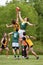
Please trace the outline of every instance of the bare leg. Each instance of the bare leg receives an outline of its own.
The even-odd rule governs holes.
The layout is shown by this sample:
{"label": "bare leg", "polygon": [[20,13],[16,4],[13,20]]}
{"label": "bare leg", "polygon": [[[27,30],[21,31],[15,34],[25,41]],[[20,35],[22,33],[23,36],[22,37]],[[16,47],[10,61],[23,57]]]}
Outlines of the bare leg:
{"label": "bare leg", "polygon": [[32,53],[36,58],[37,59],[39,59],[38,55],[34,52],[33,47],[31,47],[30,50]]}
{"label": "bare leg", "polygon": [[16,57],[16,53],[14,49],[12,49],[15,59]]}
{"label": "bare leg", "polygon": [[16,50],[17,53],[19,59],[19,49],[17,49],[17,52]]}
{"label": "bare leg", "polygon": [[29,50],[28,52],[28,46],[26,49],[27,58],[28,60],[28,54]]}
{"label": "bare leg", "polygon": [[9,48],[8,47],[4,49],[6,49],[6,56],[8,57]]}

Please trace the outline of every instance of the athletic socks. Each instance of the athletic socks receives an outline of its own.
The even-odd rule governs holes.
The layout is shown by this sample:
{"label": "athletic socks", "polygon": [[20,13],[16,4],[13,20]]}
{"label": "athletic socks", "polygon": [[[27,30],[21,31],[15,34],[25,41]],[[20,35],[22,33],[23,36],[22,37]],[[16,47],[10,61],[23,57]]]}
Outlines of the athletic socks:
{"label": "athletic socks", "polygon": [[18,60],[19,58],[19,53],[17,56]]}
{"label": "athletic socks", "polygon": [[15,60],[16,58],[19,59],[19,55],[14,55]]}
{"label": "athletic socks", "polygon": [[40,57],[35,58],[38,60],[39,58]]}
{"label": "athletic socks", "polygon": [[16,58],[16,55],[14,53],[14,58]]}

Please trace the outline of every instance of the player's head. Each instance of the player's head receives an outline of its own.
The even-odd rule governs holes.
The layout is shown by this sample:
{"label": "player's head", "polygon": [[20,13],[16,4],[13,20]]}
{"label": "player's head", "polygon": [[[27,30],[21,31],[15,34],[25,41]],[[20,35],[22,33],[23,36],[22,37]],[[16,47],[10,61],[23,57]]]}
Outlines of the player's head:
{"label": "player's head", "polygon": [[12,22],[12,24],[16,25],[14,24],[16,24],[16,20],[13,19]]}
{"label": "player's head", "polygon": [[22,38],[25,42],[26,38],[25,37]]}
{"label": "player's head", "polygon": [[8,36],[7,35],[6,31],[4,34],[4,37]]}
{"label": "player's head", "polygon": [[17,27],[16,32],[18,32],[18,28]]}
{"label": "player's head", "polygon": [[26,34],[26,32],[23,32],[24,37]]}
{"label": "player's head", "polygon": [[30,20],[28,19],[30,18],[26,17],[25,16],[24,21],[28,22]]}

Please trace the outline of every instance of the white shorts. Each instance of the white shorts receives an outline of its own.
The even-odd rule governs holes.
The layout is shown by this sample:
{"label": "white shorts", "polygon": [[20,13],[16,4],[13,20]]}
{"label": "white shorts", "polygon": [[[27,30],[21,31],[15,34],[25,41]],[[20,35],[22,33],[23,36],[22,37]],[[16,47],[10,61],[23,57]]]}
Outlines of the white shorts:
{"label": "white shorts", "polygon": [[19,33],[19,37],[22,38],[23,36],[23,32],[24,32],[26,31],[21,29],[17,32]]}
{"label": "white shorts", "polygon": [[19,43],[17,43],[13,42],[12,45],[12,47],[19,47]]}

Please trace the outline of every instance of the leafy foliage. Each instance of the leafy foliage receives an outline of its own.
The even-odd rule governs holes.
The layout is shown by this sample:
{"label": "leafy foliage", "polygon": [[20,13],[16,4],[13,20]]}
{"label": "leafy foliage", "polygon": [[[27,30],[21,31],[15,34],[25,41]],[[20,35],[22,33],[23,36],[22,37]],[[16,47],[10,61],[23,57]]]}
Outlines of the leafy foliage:
{"label": "leafy foliage", "polygon": [[[21,10],[21,13],[23,18],[25,17],[29,17],[30,23],[36,24],[38,26],[30,27],[30,26],[27,26],[26,32],[28,35],[32,35],[37,37],[37,40],[35,41],[36,43],[35,43],[35,47],[34,47],[37,52],[36,47],[38,47],[39,44],[40,49],[42,50],[41,47],[43,46],[43,44],[36,42],[36,41],[41,41],[42,42],[43,41],[43,3],[42,2],[43,0],[41,0],[41,2],[39,2],[39,0],[34,0],[35,5],[33,6],[31,5],[31,2],[27,4],[27,3],[23,2],[21,3],[21,2],[13,2],[6,5],[6,6],[0,7],[0,41],[2,37],[4,32],[10,33],[9,32],[13,31],[13,28],[9,28],[10,29],[6,28],[6,24],[11,24],[11,21],[12,19],[16,19],[16,7],[19,6]],[[9,45],[9,49],[11,47],[11,41]],[[27,30],[27,29],[29,29]],[[40,46],[42,46],[40,47]],[[36,44],[37,43],[37,44]],[[36,46],[37,45],[37,46]],[[11,51],[10,52],[11,52]]]}

